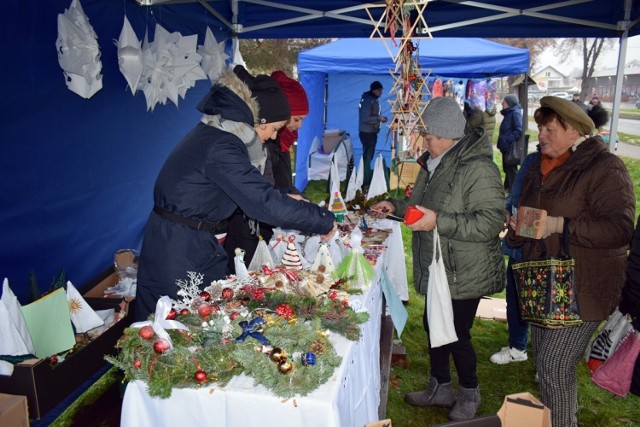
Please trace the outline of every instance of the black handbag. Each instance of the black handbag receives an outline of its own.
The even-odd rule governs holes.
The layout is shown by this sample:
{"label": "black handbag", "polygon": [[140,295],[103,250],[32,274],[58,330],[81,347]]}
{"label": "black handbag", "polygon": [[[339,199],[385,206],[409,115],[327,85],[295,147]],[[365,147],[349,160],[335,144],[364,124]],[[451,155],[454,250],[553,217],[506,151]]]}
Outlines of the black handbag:
{"label": "black handbag", "polygon": [[518,295],[520,312],[522,319],[540,326],[551,329],[556,329],[580,325],[582,321],[578,307],[574,273],[575,267],[575,260],[568,255],[568,228],[565,223],[562,240],[562,251],[559,257],[546,257],[546,248],[543,241],[543,259],[532,261],[513,263],[512,267]]}
{"label": "black handbag", "polygon": [[506,153],[504,153],[504,164],[508,166],[516,166],[522,163],[523,143],[523,137],[522,137],[512,143]]}

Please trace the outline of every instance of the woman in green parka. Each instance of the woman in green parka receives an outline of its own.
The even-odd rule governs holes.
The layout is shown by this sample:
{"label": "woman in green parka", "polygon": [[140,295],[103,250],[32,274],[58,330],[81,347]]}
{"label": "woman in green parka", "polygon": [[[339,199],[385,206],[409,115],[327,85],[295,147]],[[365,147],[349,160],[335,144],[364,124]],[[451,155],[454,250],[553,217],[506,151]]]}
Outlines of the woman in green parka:
{"label": "woman in green parka", "polygon": [[[418,161],[422,167],[410,198],[402,200],[391,199],[374,205],[373,210],[403,216],[408,206],[415,205],[423,214],[422,218],[408,226],[413,232],[414,279],[416,290],[425,296],[427,292],[429,269],[433,254],[433,229],[438,228],[452,301],[455,329],[459,341],[429,350],[431,362],[431,376],[426,390],[408,393],[404,401],[416,406],[435,406],[452,407],[448,417],[453,421],[473,418],[480,404],[480,395],[476,370],[476,355],[471,340],[470,333],[481,296],[502,291],[505,281],[504,263],[499,237],[504,225],[504,194],[498,167],[493,163],[491,142],[480,127],[471,130],[465,135],[465,119],[459,106],[452,98],[434,98],[421,116],[426,129],[423,133],[427,151]],[[460,387],[456,397],[451,381],[449,358],[453,356]],[[430,332],[425,309],[424,319],[425,331]]]}

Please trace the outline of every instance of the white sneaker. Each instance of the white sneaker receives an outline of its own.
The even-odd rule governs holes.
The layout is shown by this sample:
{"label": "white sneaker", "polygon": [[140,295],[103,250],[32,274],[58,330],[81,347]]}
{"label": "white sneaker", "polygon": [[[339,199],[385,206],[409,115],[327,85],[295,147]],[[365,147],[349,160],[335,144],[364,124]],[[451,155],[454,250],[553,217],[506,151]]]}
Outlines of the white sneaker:
{"label": "white sneaker", "polygon": [[508,347],[503,347],[500,351],[492,355],[490,359],[491,362],[497,364],[507,364],[513,362],[521,361],[525,361],[528,359],[527,355],[526,350],[520,350],[506,346]]}

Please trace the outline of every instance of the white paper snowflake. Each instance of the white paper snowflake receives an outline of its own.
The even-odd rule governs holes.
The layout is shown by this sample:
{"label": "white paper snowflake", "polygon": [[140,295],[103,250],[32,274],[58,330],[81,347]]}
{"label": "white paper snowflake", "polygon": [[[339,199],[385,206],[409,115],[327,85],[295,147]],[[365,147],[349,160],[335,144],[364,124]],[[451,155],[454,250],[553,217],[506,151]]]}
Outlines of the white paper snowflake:
{"label": "white paper snowflake", "polygon": [[204,45],[198,45],[197,52],[202,58],[201,63],[202,68],[212,83],[215,83],[220,77],[226,66],[226,60],[230,58],[225,52],[225,42],[218,42],[209,27],[207,28]]}

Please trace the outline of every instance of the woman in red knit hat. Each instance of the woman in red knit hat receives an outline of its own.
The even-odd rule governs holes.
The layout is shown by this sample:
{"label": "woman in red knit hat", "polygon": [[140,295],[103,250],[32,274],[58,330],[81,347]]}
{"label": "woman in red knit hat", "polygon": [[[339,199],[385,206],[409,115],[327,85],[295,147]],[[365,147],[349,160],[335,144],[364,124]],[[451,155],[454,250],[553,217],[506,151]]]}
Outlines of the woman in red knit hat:
{"label": "woman in red knit hat", "polygon": [[281,128],[276,139],[266,144],[269,154],[269,158],[272,164],[273,175],[275,183],[275,188],[287,193],[300,194],[300,191],[293,186],[290,148],[296,141],[298,137],[298,131],[302,126],[302,122],[309,112],[309,105],[307,96],[305,90],[299,82],[289,77],[282,71],[278,71],[272,72],[271,77],[275,79],[285,94],[287,98],[291,111],[291,117],[284,127]]}

